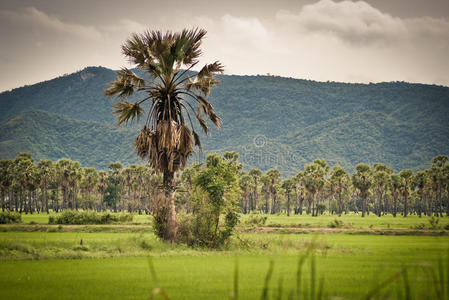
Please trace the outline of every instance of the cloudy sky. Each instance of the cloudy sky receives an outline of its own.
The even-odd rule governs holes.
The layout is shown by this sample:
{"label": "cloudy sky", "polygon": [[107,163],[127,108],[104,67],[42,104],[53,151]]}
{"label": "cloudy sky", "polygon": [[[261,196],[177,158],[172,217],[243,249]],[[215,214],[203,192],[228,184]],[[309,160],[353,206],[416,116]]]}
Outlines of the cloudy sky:
{"label": "cloudy sky", "polygon": [[0,91],[38,82],[76,71],[88,66],[103,66],[115,69],[128,65],[120,50],[120,46],[133,31],[139,33],[147,29],[175,30],[200,26],[209,32],[203,45],[203,63],[219,60],[226,66],[226,74],[270,74],[323,81],[365,82],[402,81],[449,85],[449,0],[376,0],[354,1],[322,0],[280,0],[274,1],[252,0],[231,0],[214,2],[210,0],[171,1],[67,0],[39,0],[31,1],[1,0],[0,5]]}

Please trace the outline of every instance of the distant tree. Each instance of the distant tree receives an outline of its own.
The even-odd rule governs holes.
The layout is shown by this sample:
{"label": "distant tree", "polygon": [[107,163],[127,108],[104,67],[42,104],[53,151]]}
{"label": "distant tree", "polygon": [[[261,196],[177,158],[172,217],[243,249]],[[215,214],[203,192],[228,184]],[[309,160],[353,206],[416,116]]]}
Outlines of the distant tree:
{"label": "distant tree", "polygon": [[305,166],[303,175],[302,180],[305,188],[309,196],[309,205],[308,212],[310,208],[310,204],[312,204],[312,216],[318,216],[318,207],[319,201],[318,196],[323,190],[325,184],[326,178],[325,178],[329,169],[327,163],[323,160],[315,160],[315,161]]}
{"label": "distant tree", "polygon": [[[4,160],[0,160],[0,184],[1,198],[1,202],[2,212],[3,210],[4,212],[7,205],[10,211],[12,210],[12,200],[11,202],[12,197],[11,193],[12,175],[11,171],[12,163],[13,163],[10,159],[6,159]],[[6,202],[6,197],[8,197],[9,201],[8,205]]]}
{"label": "distant tree", "polygon": [[250,207],[250,210],[256,210],[258,205],[258,190],[259,180],[262,175],[262,172],[258,169],[254,169],[254,168],[249,171],[249,175],[251,176],[253,181],[252,184],[253,189],[252,194],[252,199]]}
{"label": "distant tree", "polygon": [[412,171],[408,169],[403,169],[399,174],[399,175],[403,180],[402,179],[401,191],[402,197],[403,195],[404,208],[403,217],[407,217],[408,213],[409,201],[408,201],[413,180],[413,173]]}
{"label": "distant tree", "polygon": [[42,192],[43,200],[43,205],[45,206],[45,210],[47,214],[49,214],[49,210],[48,199],[47,191],[50,185],[55,179],[55,172],[54,163],[50,160],[40,160],[37,166],[38,171],[40,175],[40,187]]}
{"label": "distant tree", "polygon": [[[193,113],[205,133],[208,134],[208,126],[202,116],[203,112],[218,128],[221,123],[212,106],[206,99],[212,87],[216,85],[218,80],[214,78],[214,74],[223,72],[223,66],[218,62],[207,64],[195,75],[187,72],[197,64],[201,53],[200,44],[207,31],[198,29],[192,30],[183,30],[178,33],[154,31],[147,31],[141,35],[135,34],[122,45],[123,54],[138,68],[150,74],[150,79],[146,80],[140,77],[130,70],[125,68],[117,72],[117,78],[105,92],[107,96],[117,95],[123,100],[114,105],[115,112],[118,116],[118,124],[126,123],[131,120],[138,119],[144,114],[143,102],[151,100],[150,107],[147,111],[146,123],[135,141],[137,153],[142,159],[147,159],[156,171],[163,173],[163,185],[166,201],[162,208],[158,211],[161,215],[157,219],[167,223],[166,232],[160,232],[162,239],[174,241],[177,232],[174,177],[175,172],[186,166],[188,158],[192,154],[194,145],[201,147],[199,136],[195,131],[189,112]],[[144,98],[134,103],[126,101],[136,90],[146,94]],[[196,102],[198,109],[193,108]]]}
{"label": "distant tree", "polygon": [[332,169],[332,171],[330,177],[330,182],[334,191],[334,193],[336,196],[338,210],[338,214],[340,217],[343,211],[343,205],[345,196],[347,193],[349,188],[350,180],[348,173],[342,167],[338,166],[337,166]]}
{"label": "distant tree", "polygon": [[390,175],[391,183],[391,193],[393,201],[393,212],[392,210],[393,217],[396,217],[398,209],[398,202],[401,188],[403,184],[403,178],[396,174],[392,174]]}
{"label": "distant tree", "polygon": [[416,205],[415,205],[417,210],[418,216],[421,217],[422,215],[422,208],[425,207],[425,203],[424,199],[426,194],[426,190],[428,186],[429,178],[426,172],[424,171],[421,171],[417,172],[414,178],[413,184],[413,188],[417,188],[417,196],[418,196]]}
{"label": "distant tree", "polygon": [[432,187],[434,196],[436,201],[435,202],[438,206],[439,216],[442,217],[443,215],[443,203],[442,194],[445,184],[443,170],[444,165],[448,162],[448,157],[444,155],[438,155],[432,159],[432,166],[430,170],[432,181]]}
{"label": "distant tree", "polygon": [[373,182],[372,175],[372,171],[368,164],[361,163],[356,166],[356,172],[352,176],[352,182],[355,188],[359,191],[359,195],[362,200],[362,217],[364,217],[367,211],[367,201],[369,194],[369,192]]}
{"label": "distant tree", "polygon": [[271,203],[271,214],[275,214],[278,203],[278,186],[280,178],[280,172],[275,169],[271,169],[273,170],[269,170],[266,174],[268,177],[270,181],[269,189],[271,197],[272,202]]}
{"label": "distant tree", "polygon": [[296,197],[295,214],[300,214],[301,216],[303,212],[303,208],[305,197],[305,190],[302,177],[303,179],[304,173],[302,172],[298,172],[298,174],[294,177],[295,189]]}
{"label": "distant tree", "polygon": [[264,211],[267,215],[269,212],[269,208],[270,190],[270,185],[271,181],[269,176],[265,174],[266,175],[261,176],[260,180],[262,184],[262,193],[265,200]]}
{"label": "distant tree", "polygon": [[287,199],[287,216],[290,216],[291,195],[291,193],[294,188],[294,184],[295,186],[294,180],[290,178],[283,181],[281,187],[285,190],[285,194]]}

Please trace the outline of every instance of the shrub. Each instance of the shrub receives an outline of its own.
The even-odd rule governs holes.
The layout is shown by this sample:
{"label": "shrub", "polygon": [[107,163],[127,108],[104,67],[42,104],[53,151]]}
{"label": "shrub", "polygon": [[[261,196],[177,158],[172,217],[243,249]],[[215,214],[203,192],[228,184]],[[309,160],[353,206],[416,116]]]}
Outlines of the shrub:
{"label": "shrub", "polygon": [[94,211],[80,212],[79,211],[67,210],[62,213],[62,214],[55,217],[51,216],[49,218],[49,224],[57,224],[76,225],[99,224],[123,223],[127,222],[131,222],[133,219],[133,214],[126,213],[116,214],[112,214],[108,212],[100,214]]}
{"label": "shrub", "polygon": [[340,220],[336,219],[335,219],[329,223],[328,226],[328,227],[333,228],[340,228],[344,226],[344,222]]}
{"label": "shrub", "polygon": [[430,226],[431,229],[435,230],[440,228],[439,223],[440,219],[435,217],[436,216],[431,216],[433,217],[429,218],[429,222]]}
{"label": "shrub", "polygon": [[245,219],[244,224],[248,225],[261,226],[265,225],[267,220],[267,216],[265,216],[257,214],[250,214],[246,220]]}
{"label": "shrub", "polygon": [[0,212],[0,224],[21,223],[22,222],[21,215],[18,213],[14,212],[4,211],[5,212]]}
{"label": "shrub", "polygon": [[426,227],[424,223],[419,223],[417,224],[413,225],[415,226],[411,226],[412,229],[421,230],[425,229],[425,227]]}

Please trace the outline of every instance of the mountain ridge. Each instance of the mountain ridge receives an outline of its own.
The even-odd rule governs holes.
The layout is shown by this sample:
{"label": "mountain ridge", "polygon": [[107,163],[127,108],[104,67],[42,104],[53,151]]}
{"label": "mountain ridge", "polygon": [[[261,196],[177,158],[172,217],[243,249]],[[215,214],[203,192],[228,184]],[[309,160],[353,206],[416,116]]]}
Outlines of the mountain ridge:
{"label": "mountain ridge", "polygon": [[[358,162],[381,162],[390,164],[396,169],[406,168],[416,169],[425,167],[433,156],[440,153],[449,154],[449,88],[443,86],[396,82],[369,84],[322,82],[273,76],[219,75],[221,81],[208,98],[223,121],[222,130],[212,130],[209,138],[202,137],[204,152],[237,150],[244,159],[250,152],[265,151],[266,156],[276,153],[294,153],[295,161],[277,157],[277,161],[254,162],[248,159],[248,166],[265,169],[277,167],[291,175],[315,158],[326,158],[332,165],[339,164],[351,169]],[[76,156],[85,166],[88,161],[92,166],[104,168],[107,159],[116,160],[122,159],[125,164],[138,161],[133,149],[133,140],[139,131],[135,125],[117,129],[111,107],[114,101],[103,96],[103,91],[115,77],[114,71],[103,67],[89,67],[78,72],[41,83],[0,93],[0,158],[13,157],[15,153],[22,151],[35,151],[39,158],[57,158],[56,153]],[[55,124],[71,136],[74,144],[79,143],[85,154],[61,150],[61,143],[67,143],[55,130]],[[102,129],[109,138],[117,143],[108,150],[95,145],[86,128],[99,134]],[[40,113],[21,115],[22,120],[16,129],[12,128],[10,120],[24,112],[32,110]],[[33,139],[32,135],[39,135],[44,140],[45,134],[57,136],[43,147],[38,139]],[[68,122],[80,130],[78,135],[62,125]],[[255,146],[254,139],[261,137],[267,142],[263,147]],[[53,127],[39,118],[55,119]],[[126,143],[115,140],[114,135],[120,136]],[[28,126],[27,122],[34,122],[36,130]],[[13,140],[7,132],[16,132]],[[101,155],[100,151],[107,151],[107,155]],[[99,141],[108,142],[100,137]]]}

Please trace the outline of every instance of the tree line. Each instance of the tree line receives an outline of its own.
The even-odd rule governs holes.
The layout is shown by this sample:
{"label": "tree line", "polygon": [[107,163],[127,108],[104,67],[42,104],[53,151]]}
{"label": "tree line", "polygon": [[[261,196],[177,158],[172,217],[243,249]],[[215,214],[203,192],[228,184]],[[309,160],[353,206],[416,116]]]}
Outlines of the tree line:
{"label": "tree line", "polygon": [[[282,179],[281,173],[277,170],[273,169],[264,173],[258,169],[244,170],[244,166],[238,162],[238,153],[229,152],[224,155],[224,161],[231,161],[239,167],[233,168],[239,187],[236,191],[240,212],[244,214],[255,212],[270,214],[309,214],[317,216],[326,212],[338,215],[351,212],[360,213],[362,217],[370,213],[380,216],[388,214],[407,216],[411,214],[430,216],[438,216],[449,215],[449,165],[447,156],[441,155],[434,157],[430,168],[415,173],[407,169],[395,173],[391,167],[377,162],[372,166],[362,163],[357,165],[352,174],[340,166],[331,167],[324,159],[316,159],[291,178]],[[64,158],[57,161],[45,160],[35,162],[30,153],[20,153],[16,159],[0,160],[0,187],[2,212],[6,210],[28,213],[83,209],[101,211],[108,210],[150,214],[157,208],[158,198],[163,192],[163,177],[148,165],[135,164],[125,167],[119,162],[112,162],[106,171],[82,166],[80,162]],[[175,178],[177,210],[190,213],[194,210],[191,199],[195,193],[195,179],[201,173],[202,163],[197,163],[185,169]]]}
{"label": "tree line", "polygon": [[443,216],[443,212],[449,217],[449,168],[448,157],[444,155],[438,155],[432,159],[431,168],[414,173],[408,169],[404,169],[396,174],[391,167],[381,163],[376,163],[371,166],[362,162],[355,167],[355,171],[351,175],[343,168],[339,166],[331,168],[324,159],[317,159],[305,166],[303,171],[298,172],[296,176],[282,180],[279,170],[270,170],[263,174],[259,169],[251,169],[248,173],[242,172],[240,179],[240,184],[242,191],[241,204],[242,212],[260,211],[273,214],[284,212],[288,215],[305,213],[317,216],[327,211],[331,214],[341,215],[350,212],[361,213],[362,217],[370,213],[374,213],[379,216],[390,214],[395,217],[399,214],[405,217],[412,214],[431,216]]}

